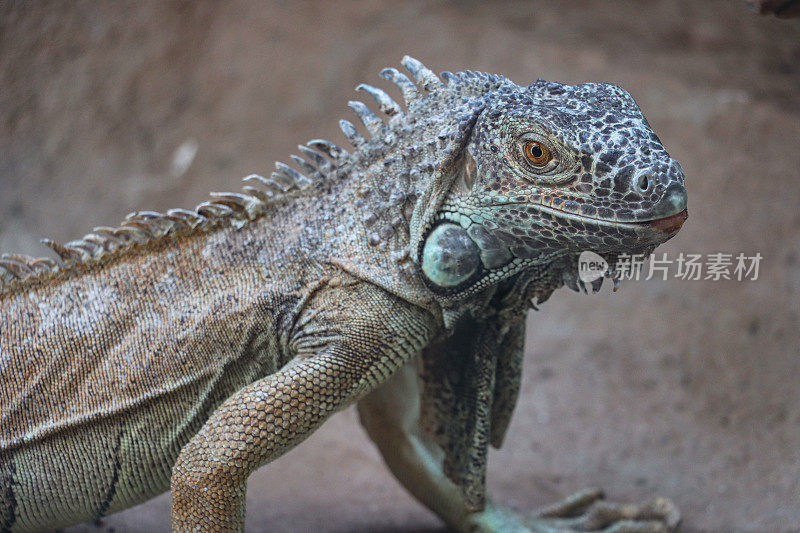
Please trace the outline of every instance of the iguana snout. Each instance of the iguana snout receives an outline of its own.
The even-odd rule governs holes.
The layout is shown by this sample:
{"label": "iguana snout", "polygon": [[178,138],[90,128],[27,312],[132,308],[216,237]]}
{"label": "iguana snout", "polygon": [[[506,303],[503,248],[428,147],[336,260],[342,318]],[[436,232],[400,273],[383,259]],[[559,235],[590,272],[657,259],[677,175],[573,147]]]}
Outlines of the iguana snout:
{"label": "iguana snout", "polygon": [[[476,122],[452,186],[423,244],[428,255],[422,258],[422,269],[429,283],[450,293],[478,288],[509,277],[525,269],[552,264],[556,259],[589,250],[611,257],[623,253],[646,253],[676,234],[687,217],[687,197],[682,166],[669,155],[628,92],[612,83],[594,83],[571,86],[540,80],[530,86],[504,85],[486,98],[486,104]],[[450,236],[460,235],[442,247],[443,224]],[[454,250],[455,242],[468,243],[462,250]],[[439,261],[447,257],[448,265]]]}
{"label": "iguana snout", "polygon": [[687,206],[687,193],[685,187],[675,181],[667,189],[660,200],[652,209],[652,213],[655,218],[652,222],[653,227],[667,233],[676,233],[688,217]]}

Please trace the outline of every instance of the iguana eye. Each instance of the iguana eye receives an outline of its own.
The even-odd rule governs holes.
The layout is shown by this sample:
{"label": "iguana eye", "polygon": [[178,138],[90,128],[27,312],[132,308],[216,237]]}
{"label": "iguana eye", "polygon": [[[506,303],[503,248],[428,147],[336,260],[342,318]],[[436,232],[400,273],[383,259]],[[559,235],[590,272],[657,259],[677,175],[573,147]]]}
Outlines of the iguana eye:
{"label": "iguana eye", "polygon": [[529,131],[516,138],[516,145],[513,150],[513,155],[525,178],[531,180],[542,180],[552,184],[562,180],[566,177],[557,177],[558,172],[564,167],[564,153],[562,149],[545,135],[536,131]]}
{"label": "iguana eye", "polygon": [[553,157],[551,150],[546,145],[541,142],[533,140],[526,140],[523,145],[523,154],[528,162],[533,166],[539,168],[545,167],[552,161]]}

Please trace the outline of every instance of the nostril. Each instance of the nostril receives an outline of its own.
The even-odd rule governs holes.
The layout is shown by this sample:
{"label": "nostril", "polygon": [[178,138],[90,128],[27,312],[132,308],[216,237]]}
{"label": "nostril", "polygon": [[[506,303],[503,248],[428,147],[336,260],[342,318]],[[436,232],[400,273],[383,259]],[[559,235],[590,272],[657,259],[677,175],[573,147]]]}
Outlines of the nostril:
{"label": "nostril", "polygon": [[640,192],[645,192],[649,189],[651,180],[647,174],[643,174],[638,177],[636,181],[636,185]]}

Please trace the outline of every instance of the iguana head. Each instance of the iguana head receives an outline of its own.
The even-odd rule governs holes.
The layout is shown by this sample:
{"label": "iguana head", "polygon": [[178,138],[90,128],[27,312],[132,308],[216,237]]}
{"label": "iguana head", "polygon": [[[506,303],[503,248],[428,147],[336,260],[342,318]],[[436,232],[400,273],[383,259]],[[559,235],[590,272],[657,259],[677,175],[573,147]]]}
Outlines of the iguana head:
{"label": "iguana head", "polygon": [[437,293],[451,297],[475,291],[526,270],[542,272],[548,264],[590,250],[612,260],[619,253],[646,253],[675,235],[687,217],[684,175],[679,163],[670,157],[628,92],[614,84],[594,83],[571,86],[540,80],[526,88],[509,83],[485,97],[485,102],[463,146],[449,190],[436,214],[418,243],[418,258],[428,285]]}

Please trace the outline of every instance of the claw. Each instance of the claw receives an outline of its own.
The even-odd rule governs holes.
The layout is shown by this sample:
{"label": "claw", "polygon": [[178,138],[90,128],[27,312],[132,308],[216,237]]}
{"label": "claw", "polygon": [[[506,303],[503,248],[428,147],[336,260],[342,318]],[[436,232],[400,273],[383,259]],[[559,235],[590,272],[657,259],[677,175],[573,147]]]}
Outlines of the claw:
{"label": "claw", "polygon": [[601,490],[593,488],[578,492],[553,505],[540,510],[532,516],[540,525],[560,531],[592,531],[606,533],[667,533],[675,530],[680,522],[680,516],[676,506],[667,498],[657,498],[642,504],[619,504],[605,501]]}
{"label": "claw", "polygon": [[663,522],[657,521],[642,521],[624,520],[618,522],[607,528],[603,529],[603,533],[669,533],[670,529]]}
{"label": "claw", "polygon": [[556,503],[539,510],[536,515],[543,518],[561,518],[571,516],[577,512],[588,507],[593,503],[600,500],[604,497],[603,491],[598,488],[588,488],[575,493]]}
{"label": "claw", "polygon": [[657,497],[652,503],[653,507],[663,518],[668,528],[672,530],[676,529],[680,523],[681,519],[680,513],[676,505],[669,499],[661,497]]}

